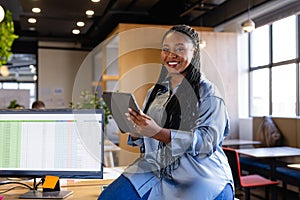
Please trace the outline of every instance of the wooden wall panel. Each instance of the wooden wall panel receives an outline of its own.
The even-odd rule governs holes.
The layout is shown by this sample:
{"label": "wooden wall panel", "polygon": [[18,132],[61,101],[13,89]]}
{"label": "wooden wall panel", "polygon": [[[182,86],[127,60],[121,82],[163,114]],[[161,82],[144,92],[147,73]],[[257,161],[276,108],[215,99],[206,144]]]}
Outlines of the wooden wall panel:
{"label": "wooden wall panel", "polygon": [[[282,133],[284,138],[284,143],[283,145],[294,147],[300,147],[299,144],[298,139],[300,124],[300,120],[296,118],[288,118],[272,117],[272,118],[274,122]],[[261,138],[259,134],[258,135],[258,130],[261,125],[263,121],[263,117],[253,117],[253,140],[261,140]]]}
{"label": "wooden wall panel", "polygon": [[214,32],[202,32],[200,34],[205,41],[206,39],[206,47],[202,51],[201,57],[202,61],[202,70],[208,79],[210,79],[218,88],[223,96],[229,114],[231,130],[229,138],[238,138],[239,134],[238,103],[238,77],[237,38],[237,33],[226,33],[222,32],[218,33]]}

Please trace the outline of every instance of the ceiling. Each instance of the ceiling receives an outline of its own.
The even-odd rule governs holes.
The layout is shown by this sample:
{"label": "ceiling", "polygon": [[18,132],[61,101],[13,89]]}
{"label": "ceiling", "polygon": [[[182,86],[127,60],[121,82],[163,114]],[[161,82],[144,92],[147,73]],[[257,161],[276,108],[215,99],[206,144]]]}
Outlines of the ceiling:
{"label": "ceiling", "polygon": [[[106,38],[105,37],[120,23],[160,24],[169,25],[183,23],[194,26],[200,26],[215,27],[246,12],[249,5],[247,0],[105,0],[95,3],[90,0],[0,0],[0,5],[12,12],[15,26],[16,33],[19,37],[14,44],[15,51],[27,51],[24,47],[32,47],[29,42],[46,41],[54,41],[75,42],[79,44],[82,49],[90,50]],[[271,0],[249,0],[252,4],[250,8],[259,6]],[[88,17],[84,12],[91,8],[95,13],[92,17]],[[28,23],[28,18],[33,17],[37,19],[37,23],[33,24]],[[81,21],[85,23],[85,27],[76,27],[76,21]],[[37,14],[30,11],[35,7],[41,8],[41,12]],[[78,28],[81,32],[77,35],[72,34],[73,28]]]}

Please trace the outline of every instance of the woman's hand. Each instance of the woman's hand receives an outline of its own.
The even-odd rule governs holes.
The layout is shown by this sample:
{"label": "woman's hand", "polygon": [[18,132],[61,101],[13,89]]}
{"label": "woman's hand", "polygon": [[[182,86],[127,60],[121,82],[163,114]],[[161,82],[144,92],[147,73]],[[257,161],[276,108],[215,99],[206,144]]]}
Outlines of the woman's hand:
{"label": "woman's hand", "polygon": [[159,140],[163,142],[168,143],[171,141],[170,136],[170,131],[169,129],[165,129],[161,127],[150,117],[142,112],[143,111],[137,112],[129,108],[129,117],[131,122],[133,123],[137,130],[139,134],[144,136],[153,138]]}
{"label": "woman's hand", "polygon": [[129,115],[130,119],[136,128],[139,134],[148,137],[152,137],[158,133],[162,128],[159,126],[157,124],[152,118],[145,114],[141,111],[139,113],[129,108]]}

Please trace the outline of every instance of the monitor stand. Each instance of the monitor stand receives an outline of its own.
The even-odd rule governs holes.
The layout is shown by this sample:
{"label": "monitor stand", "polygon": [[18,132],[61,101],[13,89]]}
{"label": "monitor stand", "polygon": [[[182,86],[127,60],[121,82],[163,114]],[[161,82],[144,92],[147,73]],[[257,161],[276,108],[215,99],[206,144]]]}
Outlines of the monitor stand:
{"label": "monitor stand", "polygon": [[32,190],[28,192],[19,196],[20,199],[63,199],[67,197],[73,193],[73,191],[52,191],[48,192],[42,191]]}
{"label": "monitor stand", "polygon": [[[58,179],[58,182],[56,184],[54,189],[43,188],[43,190],[42,191],[38,191],[37,188],[35,178],[34,181],[34,187],[35,189],[28,192],[19,196],[20,199],[63,199],[69,196],[74,192],[72,191],[61,191],[60,188],[60,184]],[[42,182],[44,182],[44,179],[42,179]]]}

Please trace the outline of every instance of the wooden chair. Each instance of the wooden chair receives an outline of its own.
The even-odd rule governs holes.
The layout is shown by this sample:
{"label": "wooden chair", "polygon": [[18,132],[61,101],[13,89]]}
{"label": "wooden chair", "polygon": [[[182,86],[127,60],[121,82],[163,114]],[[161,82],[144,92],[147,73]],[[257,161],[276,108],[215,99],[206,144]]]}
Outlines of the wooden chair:
{"label": "wooden chair", "polygon": [[246,200],[250,200],[250,189],[253,188],[261,187],[265,187],[265,199],[269,199],[269,187],[277,185],[279,182],[271,180],[257,174],[246,175],[242,175],[240,165],[239,156],[238,152],[234,149],[233,148],[223,147],[223,149],[228,159],[229,164],[231,168],[235,186],[236,189],[241,189],[245,191],[245,198]]}

